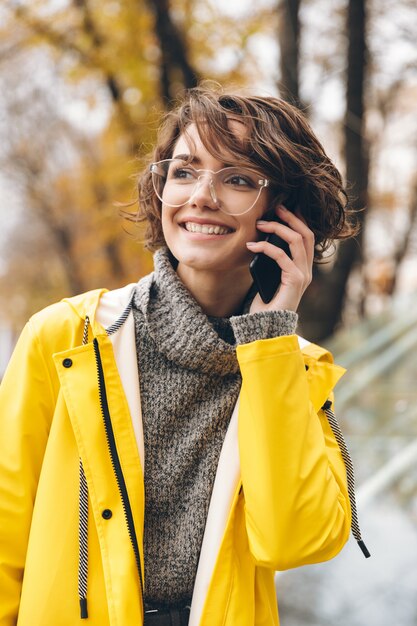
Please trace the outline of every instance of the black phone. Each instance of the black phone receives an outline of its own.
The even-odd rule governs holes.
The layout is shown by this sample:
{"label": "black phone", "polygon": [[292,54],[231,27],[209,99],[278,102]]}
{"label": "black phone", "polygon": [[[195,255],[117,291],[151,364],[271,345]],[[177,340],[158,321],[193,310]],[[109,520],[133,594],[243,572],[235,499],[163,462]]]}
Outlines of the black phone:
{"label": "black phone", "polygon": [[[272,300],[281,282],[281,277],[282,271],[278,264],[268,256],[262,253],[258,253],[252,260],[249,267],[255,285],[264,303],[268,303]],[[291,258],[290,248],[288,243],[274,233],[268,233],[263,239],[279,247]],[[286,224],[275,215],[263,217],[268,221],[275,221],[281,224]]]}

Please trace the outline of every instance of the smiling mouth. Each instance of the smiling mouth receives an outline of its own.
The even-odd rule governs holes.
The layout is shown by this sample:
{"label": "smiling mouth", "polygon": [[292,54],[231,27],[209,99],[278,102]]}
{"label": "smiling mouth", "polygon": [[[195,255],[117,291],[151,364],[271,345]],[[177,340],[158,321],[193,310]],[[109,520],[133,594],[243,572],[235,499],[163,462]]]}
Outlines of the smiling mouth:
{"label": "smiling mouth", "polygon": [[196,233],[208,234],[219,235],[225,235],[234,232],[233,229],[224,226],[209,224],[201,224],[193,222],[186,222],[182,224],[183,228],[189,232]]}

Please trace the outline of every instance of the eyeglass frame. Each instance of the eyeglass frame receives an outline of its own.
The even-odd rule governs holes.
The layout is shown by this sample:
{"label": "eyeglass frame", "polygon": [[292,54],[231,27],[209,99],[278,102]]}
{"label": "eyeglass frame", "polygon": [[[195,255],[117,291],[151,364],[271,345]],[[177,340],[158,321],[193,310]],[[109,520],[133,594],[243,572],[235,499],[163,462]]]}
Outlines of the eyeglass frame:
{"label": "eyeglass frame", "polygon": [[[228,215],[239,216],[248,213],[255,205],[259,199],[263,189],[270,186],[270,179],[266,178],[262,178],[258,180],[259,188],[258,194],[255,200],[249,208],[239,213],[231,213],[222,209],[213,188],[213,176],[225,170],[234,169],[238,166],[227,166],[216,171],[202,168],[198,169],[194,168],[192,165],[188,165],[192,170],[198,174],[195,184],[195,188],[187,200],[180,204],[170,204],[163,200],[163,198],[159,196],[154,183],[154,173],[153,168],[163,163],[178,161],[187,163],[181,159],[175,158],[170,158],[151,163],[149,169],[151,174],[152,184],[153,188],[158,199],[166,205],[172,208],[179,208],[191,200],[198,188],[198,184],[202,177],[200,173],[208,173],[212,175],[209,182],[210,195],[219,210]],[[243,168],[255,174],[260,175],[257,171],[248,167]]]}

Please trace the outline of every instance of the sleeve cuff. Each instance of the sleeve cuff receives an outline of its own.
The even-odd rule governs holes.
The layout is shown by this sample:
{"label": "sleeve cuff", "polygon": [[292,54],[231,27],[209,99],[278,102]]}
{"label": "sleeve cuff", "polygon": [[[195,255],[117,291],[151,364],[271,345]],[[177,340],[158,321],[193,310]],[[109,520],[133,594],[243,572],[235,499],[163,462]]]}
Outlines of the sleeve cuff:
{"label": "sleeve cuff", "polygon": [[279,311],[267,311],[231,317],[230,320],[233,330],[235,338],[237,344],[249,343],[261,339],[268,339],[284,335],[290,335],[295,334],[298,319],[298,315],[295,312],[287,310],[281,310]]}

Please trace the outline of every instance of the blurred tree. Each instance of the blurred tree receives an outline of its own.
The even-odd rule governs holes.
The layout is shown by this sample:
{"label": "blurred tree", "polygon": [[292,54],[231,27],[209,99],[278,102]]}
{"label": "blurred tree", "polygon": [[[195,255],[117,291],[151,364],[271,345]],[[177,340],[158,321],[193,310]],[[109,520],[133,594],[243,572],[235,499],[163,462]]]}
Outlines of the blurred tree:
{"label": "blurred tree", "polygon": [[[127,0],[122,4],[117,3],[107,4],[107,10],[101,10],[94,0],[72,0],[71,4],[60,10],[54,11],[54,21],[42,16],[42,1],[37,6],[20,3],[13,8],[10,20],[21,28],[20,46],[26,50],[47,46],[57,60],[63,75],[74,83],[90,78],[105,88],[112,104],[111,117],[120,130],[131,138],[130,147],[133,153],[139,144],[139,123],[144,112],[140,107],[133,107],[133,94],[128,92],[131,84],[142,83],[142,74],[149,74],[149,63],[147,58],[152,22],[149,12],[136,9],[134,0]],[[151,106],[158,102],[152,87],[149,91],[140,95],[149,97]]]}
{"label": "blurred tree", "polygon": [[350,207],[355,210],[361,229],[356,237],[340,243],[331,270],[324,265],[314,266],[313,281],[300,307],[301,321],[303,331],[312,341],[322,341],[333,333],[341,321],[346,296],[348,280],[355,265],[361,262],[362,250],[362,233],[365,220],[368,190],[368,173],[369,169],[367,140],[365,134],[365,92],[367,57],[366,31],[367,27],[366,16],[366,0],[349,0],[348,5],[346,30],[348,38],[348,47],[346,77],[346,109],[344,121],[344,145],[346,176],[350,198]]}
{"label": "blurred tree", "polygon": [[195,87],[199,81],[200,77],[196,69],[192,67],[184,36],[174,22],[171,13],[169,0],[148,0],[148,4],[153,12],[155,17],[155,33],[157,37],[161,54],[160,81],[160,93],[164,103],[168,106],[174,101],[178,94],[178,89]]}
{"label": "blurred tree", "polygon": [[300,0],[284,0],[278,5],[279,15],[279,23],[278,38],[280,50],[280,78],[278,84],[278,88],[282,97],[292,103],[298,105],[300,104],[299,85],[299,57],[300,23],[299,18]]}
{"label": "blurred tree", "polygon": [[[122,222],[113,206],[114,202],[134,197],[134,186],[131,180],[152,145],[161,112],[186,88],[194,86],[202,74],[195,68],[214,56],[226,40],[240,53],[229,69],[219,68],[218,78],[238,83],[251,78],[243,61],[252,54],[247,45],[251,36],[263,28],[271,13],[262,11],[254,18],[249,14],[237,24],[232,15],[223,17],[213,38],[207,37],[206,23],[210,26],[219,19],[216,6],[206,7],[198,0],[99,2],[95,0],[70,0],[62,5],[54,5],[45,0],[10,2],[4,3],[0,28],[0,77],[8,127],[7,140],[0,150],[0,161],[19,194],[23,213],[2,256],[7,263],[0,278],[2,310],[19,325],[35,310],[55,299],[101,285],[111,287],[137,278],[151,268],[150,256],[124,232]],[[16,282],[28,297],[17,306]],[[22,221],[31,224],[30,229],[22,228]]]}
{"label": "blurred tree", "polygon": [[[0,271],[9,270],[8,279],[0,275],[1,303],[13,313],[10,296],[26,274],[29,297],[25,316],[44,303],[72,292],[100,285],[110,286],[135,279],[150,268],[150,257],[125,234],[112,202],[131,199],[135,192],[131,178],[141,166],[141,157],[150,150],[161,113],[184,89],[207,77],[226,85],[259,87],[274,92],[281,72],[281,87],[294,98],[309,103],[308,112],[328,148],[328,138],[342,170],[346,159],[346,174],[358,205],[362,206],[367,153],[363,132],[364,116],[353,80],[355,56],[366,53],[354,39],[361,31],[352,13],[350,24],[350,99],[345,118],[345,155],[338,152],[342,141],[342,124],[334,111],[345,70],[345,48],[341,24],[345,20],[347,4],[342,0],[329,4],[321,0],[282,0],[277,4],[262,0],[254,7],[248,2],[233,4],[199,0],[123,0],[67,0],[59,4],[45,0],[4,0],[0,8],[0,107],[7,105],[5,116],[0,110],[0,161],[7,164],[10,181],[19,179],[21,213],[24,226],[18,221]],[[401,0],[401,12],[394,0],[383,0],[377,3],[368,0],[371,13],[369,23],[373,44],[366,103],[368,113],[385,116],[387,129],[401,116],[399,91],[406,93],[409,76],[400,67],[392,80],[387,78],[385,51],[393,39],[413,41],[412,24],[413,0]],[[348,276],[361,257],[357,242],[342,246],[333,266],[315,268],[315,278],[300,312],[305,335],[318,340],[333,330],[341,317]],[[376,168],[385,149],[386,133],[371,132],[366,133],[372,142],[370,160]],[[396,16],[395,35],[382,36],[377,19],[386,19],[385,14]],[[278,31],[281,50],[280,64],[275,61]],[[43,289],[34,276],[37,268],[42,268]],[[399,20],[406,6],[411,18]],[[349,4],[357,11],[363,1]],[[18,259],[24,249],[20,275]],[[41,238],[42,245],[35,241],[35,233]],[[303,30],[300,48],[300,22]],[[380,195],[372,190],[373,200]],[[6,122],[11,130],[3,131]]]}
{"label": "blurred tree", "polygon": [[[8,88],[3,94],[7,104],[8,140],[0,155],[4,170],[19,191],[26,224],[31,223],[31,229],[18,224],[3,255],[8,261],[7,271],[0,278],[3,317],[8,314],[18,326],[36,309],[55,299],[101,285],[111,287],[136,278],[150,269],[150,257],[123,232],[122,222],[113,206],[113,201],[132,196],[133,186],[129,178],[139,168],[132,155],[143,154],[152,140],[154,131],[149,124],[161,108],[157,92],[158,74],[150,71],[157,68],[158,54],[152,35],[152,16],[134,3],[108,4],[104,11],[92,0],[75,0],[61,12],[52,10],[55,19],[51,20],[45,3],[13,5],[8,24],[1,29],[0,43],[7,43],[8,64],[2,63],[2,77]],[[84,101],[95,130],[79,126],[66,101],[68,95],[73,102]],[[37,53],[44,76],[42,83],[31,89],[31,77],[24,67],[37,64],[32,61]],[[52,83],[55,91],[55,102],[50,99]],[[94,115],[102,118],[101,124],[94,124]],[[20,296],[21,291],[26,292],[25,307]],[[56,63],[51,69],[51,52]],[[20,294],[16,294],[16,281],[20,287]]]}
{"label": "blurred tree", "polygon": [[[111,198],[118,194],[126,195],[128,166],[109,150],[102,149],[107,135],[90,137],[69,123],[43,91],[23,79],[27,76],[15,67],[13,74],[8,76],[8,126],[7,143],[3,144],[0,154],[1,170],[17,193],[24,208],[3,254],[7,258],[8,270],[0,279],[3,317],[7,313],[17,325],[21,323],[32,309],[46,303],[41,298],[51,300],[99,285],[117,285],[131,274],[124,258],[128,246],[133,259],[139,257],[137,249],[123,234],[121,223],[112,206]],[[26,309],[21,309],[21,293],[26,293]],[[135,264],[136,276],[139,267]]]}
{"label": "blurred tree", "polygon": [[340,322],[346,291],[347,282],[352,269],[356,263],[361,262],[362,248],[362,236],[368,199],[369,157],[368,144],[365,129],[365,97],[367,62],[367,0],[349,0],[347,16],[348,50],[348,57],[346,83],[346,107],[344,123],[344,146],[346,170],[346,178],[349,187],[351,208],[357,210],[357,216],[361,229],[357,237],[342,243],[333,269],[334,283],[338,285],[338,291],[334,294],[334,311],[328,315],[328,325],[333,328]]}

